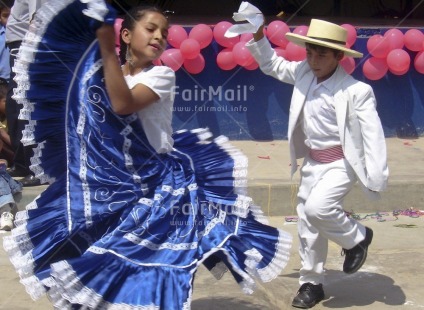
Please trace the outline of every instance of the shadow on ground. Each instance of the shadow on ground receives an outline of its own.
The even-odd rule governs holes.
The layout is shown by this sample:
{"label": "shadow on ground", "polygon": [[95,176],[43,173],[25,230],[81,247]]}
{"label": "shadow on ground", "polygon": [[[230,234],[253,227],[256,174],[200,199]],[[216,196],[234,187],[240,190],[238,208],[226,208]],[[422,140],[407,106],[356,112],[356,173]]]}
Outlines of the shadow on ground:
{"label": "shadow on ground", "polygon": [[201,298],[203,299],[198,299],[192,302],[191,307],[192,310],[206,310],[204,309],[211,310],[264,310],[263,306],[258,305],[254,305],[248,302],[242,301],[240,299],[222,298]]}
{"label": "shadow on ground", "polygon": [[330,271],[328,271],[328,278],[340,279],[344,284],[340,286],[340,281],[329,282],[326,286],[326,295],[329,299],[322,303],[325,307],[332,308],[348,308],[354,306],[367,306],[377,302],[392,306],[402,306],[406,301],[406,296],[401,287],[395,284],[393,279],[385,275],[369,272],[358,272],[352,275],[346,275],[340,271]]}

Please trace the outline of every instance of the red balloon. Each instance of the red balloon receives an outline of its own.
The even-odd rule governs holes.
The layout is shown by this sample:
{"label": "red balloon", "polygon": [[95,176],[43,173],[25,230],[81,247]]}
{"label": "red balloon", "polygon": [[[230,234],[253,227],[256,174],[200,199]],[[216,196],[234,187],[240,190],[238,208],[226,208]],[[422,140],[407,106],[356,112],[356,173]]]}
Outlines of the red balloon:
{"label": "red balloon", "polygon": [[192,28],[189,34],[189,39],[194,39],[200,44],[200,48],[202,49],[208,46],[212,41],[213,37],[213,33],[212,28],[205,24],[198,24]]}
{"label": "red balloon", "polygon": [[297,26],[293,31],[293,33],[300,35],[306,36],[309,28],[310,27],[303,25],[299,26]]}
{"label": "red balloon", "polygon": [[422,50],[423,45],[424,41],[424,35],[420,30],[416,29],[409,29],[404,35],[404,43],[406,47],[407,48],[412,51],[418,51]]}
{"label": "red balloon", "polygon": [[246,42],[250,41],[253,37],[253,34],[251,33],[244,33],[240,35],[240,41]]}
{"label": "red balloon", "polygon": [[226,48],[224,49],[218,53],[216,61],[219,68],[221,68],[223,70],[230,70],[234,69],[237,65],[237,64],[234,59],[232,50],[230,48]]}
{"label": "red balloon", "polygon": [[390,72],[391,72],[396,75],[402,75],[406,73],[409,69],[410,63],[410,57],[408,53],[404,50],[402,49],[395,49],[390,52],[387,57],[387,62]]}
{"label": "red balloon", "polygon": [[252,71],[258,69],[259,65],[256,61],[255,59],[252,63],[246,66],[243,67],[246,69]]}
{"label": "red balloon", "polygon": [[340,62],[340,64],[348,74],[352,74],[355,69],[355,61],[353,57],[344,57]]}
{"label": "red balloon", "polygon": [[414,61],[414,66],[417,72],[424,74],[424,51],[422,51],[416,54]]}
{"label": "red balloon", "polygon": [[239,42],[239,36],[230,38],[225,37],[225,33],[232,25],[231,23],[226,21],[222,21],[222,22],[217,23],[213,29],[213,35],[215,39],[216,42],[220,45],[224,47],[232,47],[237,43]]}
{"label": "red balloon", "polygon": [[185,59],[191,59],[195,58],[199,55],[200,51],[200,44],[194,39],[190,39],[190,38],[183,41],[180,46],[180,50],[182,55]]}
{"label": "red balloon", "polygon": [[233,48],[233,56],[236,63],[241,66],[247,66],[251,64],[254,60],[254,59],[250,52],[245,46],[246,42],[238,42]]}
{"label": "red balloon", "polygon": [[286,51],[286,50],[280,47],[278,47],[274,48],[274,49],[277,55],[278,56],[282,57],[286,59],[287,58]]}
{"label": "red balloon", "polygon": [[182,42],[188,38],[187,32],[185,30],[182,26],[176,25],[172,25],[168,30],[168,36],[167,40],[170,45],[175,48],[179,48]]}
{"label": "red balloon", "polygon": [[115,37],[115,45],[116,47],[120,47],[120,32],[122,25],[123,19],[121,18],[117,18],[114,23]]}
{"label": "red balloon", "polygon": [[286,50],[287,60],[294,61],[301,61],[305,59],[306,57],[306,49],[299,46],[291,42],[289,42],[286,47]]}
{"label": "red balloon", "polygon": [[160,59],[166,66],[170,67],[173,71],[177,71],[182,65],[184,61],[184,59],[179,49],[171,48],[172,49],[165,50],[162,54],[160,58]]}
{"label": "red balloon", "polygon": [[153,63],[155,65],[159,66],[163,65],[160,59],[160,58],[153,60],[152,64]]}
{"label": "red balloon", "polygon": [[184,62],[184,68],[191,74],[197,74],[201,72],[202,72],[205,67],[205,60],[204,58],[200,53],[196,58],[192,59],[186,59]]}
{"label": "red balloon", "polygon": [[368,59],[364,62],[363,68],[363,72],[366,78],[370,80],[378,80],[384,77],[388,71],[388,67],[385,59],[384,59],[372,57]]}
{"label": "red balloon", "polygon": [[377,34],[370,37],[367,42],[367,49],[370,53],[373,56],[379,58],[384,58],[387,56],[390,51],[390,44],[387,38],[382,36],[382,35]]}
{"label": "red balloon", "polygon": [[286,47],[289,41],[287,40],[285,36],[287,32],[290,32],[290,30],[286,23],[276,20],[277,21],[273,21],[268,25],[267,29],[267,33],[266,33],[269,40],[269,41],[278,46],[282,47]]}
{"label": "red balloon", "polygon": [[220,51],[216,57],[216,62],[219,68],[223,70],[230,70],[234,69],[237,65],[236,61],[234,59],[233,55],[233,51],[229,48],[225,48],[221,51]]}
{"label": "red balloon", "polygon": [[398,49],[402,49],[404,45],[404,36],[402,32],[399,29],[393,28],[384,33],[384,37],[385,37],[388,39],[389,43],[389,49],[391,50]]}
{"label": "red balloon", "polygon": [[341,27],[345,28],[347,31],[347,36],[346,45],[349,49],[356,41],[357,37],[357,32],[355,27],[349,24],[342,24]]}

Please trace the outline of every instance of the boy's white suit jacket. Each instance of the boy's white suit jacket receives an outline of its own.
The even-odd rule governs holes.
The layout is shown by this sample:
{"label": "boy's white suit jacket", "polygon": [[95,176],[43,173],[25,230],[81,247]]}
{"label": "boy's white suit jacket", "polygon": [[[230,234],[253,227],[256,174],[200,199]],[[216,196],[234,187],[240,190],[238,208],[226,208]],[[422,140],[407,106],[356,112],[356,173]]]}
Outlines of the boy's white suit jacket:
{"label": "boy's white suit jacket", "polygon": [[[381,122],[376,110],[376,100],[371,86],[356,80],[345,72],[340,65],[335,72],[335,78],[336,84],[333,90],[336,114],[341,143],[345,157],[354,170],[368,197],[373,198],[379,198],[378,192],[386,189],[389,171],[387,165],[386,143]],[[297,159],[305,157],[310,150],[304,143],[306,137],[303,132],[301,122],[299,121],[309,88],[313,81],[314,75],[306,61],[298,62],[291,62],[277,56],[267,39],[263,39],[257,42],[249,41],[246,45],[260,66],[261,71],[285,83],[294,85],[290,108],[288,130],[288,137],[290,149],[292,176],[297,169]]]}

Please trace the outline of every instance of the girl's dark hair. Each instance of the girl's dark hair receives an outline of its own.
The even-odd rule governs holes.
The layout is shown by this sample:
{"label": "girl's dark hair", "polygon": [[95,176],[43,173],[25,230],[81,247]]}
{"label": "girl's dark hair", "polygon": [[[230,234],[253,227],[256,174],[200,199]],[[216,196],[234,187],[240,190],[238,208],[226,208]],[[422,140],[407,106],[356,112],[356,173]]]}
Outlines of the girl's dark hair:
{"label": "girl's dark hair", "polygon": [[155,12],[161,14],[166,18],[167,17],[162,10],[157,7],[151,6],[137,6],[128,11],[123,20],[122,25],[119,36],[120,36],[120,45],[119,58],[122,65],[126,62],[126,57],[127,47],[126,43],[122,40],[122,29],[127,29],[131,31],[134,30],[135,24],[143,18],[147,13],[151,12]]}

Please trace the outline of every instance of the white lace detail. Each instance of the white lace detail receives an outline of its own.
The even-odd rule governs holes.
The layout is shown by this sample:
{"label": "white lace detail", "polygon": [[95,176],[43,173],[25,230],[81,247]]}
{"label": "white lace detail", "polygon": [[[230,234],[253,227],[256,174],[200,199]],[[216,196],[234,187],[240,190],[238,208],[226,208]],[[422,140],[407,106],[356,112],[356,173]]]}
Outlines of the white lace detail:
{"label": "white lace detail", "polygon": [[[14,90],[13,98],[22,106],[19,117],[30,122],[23,131],[23,136],[22,141],[23,145],[34,145],[35,141],[33,133],[34,126],[38,123],[31,119],[31,112],[34,111],[34,103],[27,100],[26,92],[30,89],[29,77],[27,73],[29,64],[34,60],[35,53],[38,49],[38,47],[50,21],[55,17],[57,13],[74,1],[72,0],[64,0],[62,1],[56,1],[47,6],[40,8],[32,21],[29,29],[20,47],[14,67],[12,69],[16,74],[15,79],[17,86]],[[45,174],[43,170],[39,165],[39,161],[37,159],[30,167],[36,177],[40,179],[41,183],[53,183],[55,179]],[[43,146],[39,144],[36,149],[33,158],[41,157]]]}
{"label": "white lace detail", "polygon": [[194,250],[198,248],[198,244],[197,242],[185,243],[178,243],[178,244],[166,242],[166,243],[157,244],[150,241],[149,240],[140,238],[130,233],[131,234],[126,234],[124,238],[134,243],[147,248],[151,250],[157,251],[166,249],[169,250],[179,251],[188,250]]}
{"label": "white lace detail", "polygon": [[50,286],[48,294],[56,309],[70,309],[70,303],[83,305],[83,309],[110,310],[159,310],[159,307],[154,305],[142,306],[137,306],[125,304],[113,304],[104,300],[101,295],[98,294],[93,290],[83,285],[73,269],[65,260],[52,265],[52,275],[53,279],[43,283]]}
{"label": "white lace detail", "polygon": [[256,271],[261,281],[266,282],[270,282],[278,276],[288,263],[291,245],[292,245],[292,236],[288,233],[282,230],[278,229],[279,231],[279,236],[277,250],[274,257],[270,263],[265,267]]}
{"label": "white lace detail", "polygon": [[[152,207],[154,203],[154,201],[150,199],[146,198],[142,198],[138,200],[138,202],[146,205],[150,207]],[[155,199],[156,201],[156,196]]]}
{"label": "white lace detail", "polygon": [[206,226],[204,231],[199,233],[199,238],[200,238],[209,234],[215,226],[221,223],[224,223],[226,218],[226,212],[222,211],[223,210],[218,210],[219,214],[218,213],[218,217],[213,218]]}
{"label": "white lace detail", "polygon": [[15,224],[18,226],[12,230],[12,234],[3,239],[3,246],[20,278],[20,282],[24,285],[27,292],[31,297],[32,299],[36,300],[45,294],[45,289],[38,279],[34,275],[34,260],[32,256],[33,245],[26,229],[26,220],[28,216],[26,211],[21,211],[16,214]]}
{"label": "white lace detail", "polygon": [[188,188],[189,191],[194,191],[198,189],[198,187],[197,183],[193,183],[189,185]]}

